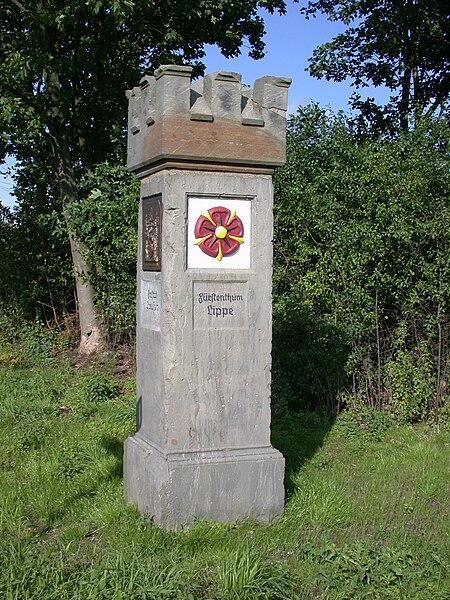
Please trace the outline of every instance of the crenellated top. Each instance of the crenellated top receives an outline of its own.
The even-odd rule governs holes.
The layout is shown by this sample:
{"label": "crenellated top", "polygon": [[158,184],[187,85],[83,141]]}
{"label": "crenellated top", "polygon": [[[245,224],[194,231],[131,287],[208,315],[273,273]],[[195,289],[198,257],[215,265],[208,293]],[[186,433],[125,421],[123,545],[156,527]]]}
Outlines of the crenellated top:
{"label": "crenellated top", "polygon": [[242,87],[240,73],[220,71],[206,75],[203,79],[191,83],[192,68],[187,66],[163,65],[154,72],[154,76],[144,76],[138,86],[126,92],[129,102],[128,133],[128,169],[141,176],[164,167],[209,168],[228,170],[232,166],[249,171],[260,171],[271,170],[285,162],[285,138],[287,99],[288,89],[291,82],[289,78],[265,76],[256,80],[253,88]]}

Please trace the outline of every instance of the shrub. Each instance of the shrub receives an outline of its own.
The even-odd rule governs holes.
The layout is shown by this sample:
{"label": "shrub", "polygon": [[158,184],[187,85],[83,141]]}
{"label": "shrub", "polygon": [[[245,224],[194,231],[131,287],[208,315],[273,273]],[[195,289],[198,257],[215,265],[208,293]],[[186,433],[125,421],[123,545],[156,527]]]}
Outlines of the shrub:
{"label": "shrub", "polygon": [[82,185],[84,196],[79,202],[70,205],[70,217],[72,225],[86,248],[86,259],[92,267],[91,277],[95,290],[95,301],[113,343],[134,336],[136,283],[137,227],[139,185],[137,181],[124,167],[110,165],[106,163],[97,166],[93,172],[85,176]]}
{"label": "shrub", "polygon": [[290,404],[295,409],[316,404],[335,404],[342,388],[353,397],[353,402],[379,408],[387,404],[402,420],[416,420],[436,412],[449,385],[450,291],[450,207],[448,201],[450,178],[450,127],[442,122],[424,123],[413,132],[405,133],[394,139],[357,139],[345,115],[333,115],[314,106],[299,109],[288,125],[288,156],[286,165],[277,171],[275,180],[274,291],[274,380],[281,369],[289,382]]}

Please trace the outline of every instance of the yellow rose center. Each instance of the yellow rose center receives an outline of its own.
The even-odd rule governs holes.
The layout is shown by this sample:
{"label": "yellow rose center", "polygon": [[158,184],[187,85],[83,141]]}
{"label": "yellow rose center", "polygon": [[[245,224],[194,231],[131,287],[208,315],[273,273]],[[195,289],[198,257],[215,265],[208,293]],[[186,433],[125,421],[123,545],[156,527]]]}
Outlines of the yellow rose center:
{"label": "yellow rose center", "polygon": [[223,226],[221,225],[217,227],[215,231],[215,234],[217,238],[222,239],[226,237],[227,233],[228,233],[226,228]]}

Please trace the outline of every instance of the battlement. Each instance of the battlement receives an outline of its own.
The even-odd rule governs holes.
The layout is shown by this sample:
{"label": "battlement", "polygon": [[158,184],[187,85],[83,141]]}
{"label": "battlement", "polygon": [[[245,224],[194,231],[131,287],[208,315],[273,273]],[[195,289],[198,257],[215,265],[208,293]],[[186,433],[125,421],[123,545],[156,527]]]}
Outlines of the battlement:
{"label": "battlement", "polygon": [[128,128],[128,169],[141,176],[167,166],[189,168],[209,168],[225,170],[231,166],[249,171],[265,172],[285,163],[285,138],[287,99],[288,89],[291,82],[289,78],[265,76],[256,80],[253,88],[242,87],[240,73],[220,71],[206,75],[203,79],[191,83],[192,68],[187,66],[163,65],[154,72],[154,76],[144,76],[139,85],[126,93],[129,101]]}

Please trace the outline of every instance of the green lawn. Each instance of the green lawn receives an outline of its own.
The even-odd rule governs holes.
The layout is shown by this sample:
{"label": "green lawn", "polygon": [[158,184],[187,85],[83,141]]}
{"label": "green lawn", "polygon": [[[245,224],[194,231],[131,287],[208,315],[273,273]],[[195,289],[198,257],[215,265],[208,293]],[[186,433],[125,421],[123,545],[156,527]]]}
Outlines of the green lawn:
{"label": "green lawn", "polygon": [[186,531],[164,532],[124,504],[122,484],[122,443],[134,430],[134,381],[116,381],[109,366],[74,369],[67,361],[57,366],[51,359],[31,369],[18,355],[3,353],[0,360],[0,599],[15,599],[193,599],[396,598],[449,599],[448,570],[448,461],[450,435],[426,425],[393,427],[387,419],[372,413],[361,415],[345,414],[334,423],[314,413],[297,414],[274,426],[273,443],[287,459],[285,516],[270,526],[247,522],[227,526],[201,522]]}

